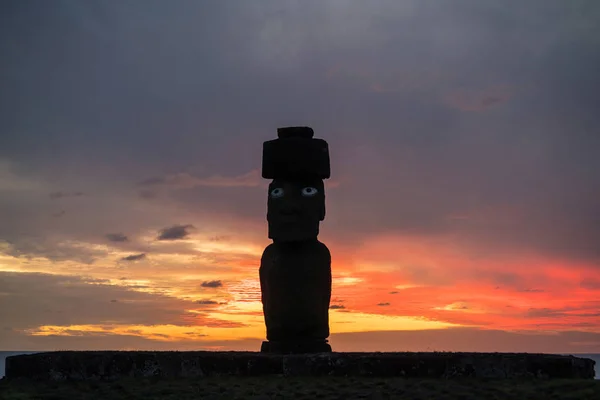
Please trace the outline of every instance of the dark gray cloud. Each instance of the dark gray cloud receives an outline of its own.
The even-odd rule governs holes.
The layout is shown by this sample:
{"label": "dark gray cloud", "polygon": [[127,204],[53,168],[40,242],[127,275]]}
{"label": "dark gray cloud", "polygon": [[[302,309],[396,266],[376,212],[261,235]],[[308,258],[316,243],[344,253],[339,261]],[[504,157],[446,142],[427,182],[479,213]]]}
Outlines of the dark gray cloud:
{"label": "dark gray cloud", "polygon": [[190,234],[189,229],[194,227],[189,224],[187,225],[174,225],[174,226],[162,229],[157,237],[157,240],[177,240],[186,238]]}
{"label": "dark gray cloud", "polygon": [[53,192],[49,194],[49,197],[54,200],[57,199],[69,197],[80,197],[86,195],[82,192],[63,192],[59,191],[57,192]]}
{"label": "dark gray cloud", "polygon": [[525,293],[541,293],[546,292],[542,289],[527,288],[525,289],[521,289],[517,290],[518,292]]}
{"label": "dark gray cloud", "polygon": [[211,300],[199,300],[195,303],[202,305],[213,305],[220,304],[217,301]]}
{"label": "dark gray cloud", "polygon": [[144,253],[139,253],[141,254],[136,254],[127,256],[122,258],[123,261],[135,261],[140,260],[146,258],[146,254]]}
{"label": "dark gray cloud", "polygon": [[104,236],[110,241],[113,242],[124,242],[128,241],[128,237],[125,235],[121,233],[109,233]]}
{"label": "dark gray cloud", "polygon": [[551,318],[556,319],[560,318],[579,317],[590,318],[591,322],[583,322],[586,324],[596,321],[599,316],[600,318],[600,302],[596,301],[590,301],[577,308],[573,307],[549,308],[531,308],[526,312],[525,316],[529,318]]}
{"label": "dark gray cloud", "polygon": [[[105,344],[113,343],[114,336],[120,336],[103,330],[103,325],[109,328],[119,324],[128,325],[168,325],[189,326],[192,320],[194,326],[219,327],[236,327],[245,326],[238,322],[219,320],[204,314],[191,314],[187,311],[193,303],[173,297],[136,291],[126,287],[111,285],[108,280],[73,276],[54,275],[35,273],[22,273],[0,272],[0,291],[4,300],[13,307],[0,307],[0,319],[5,326],[10,326],[11,330],[0,333],[0,339],[5,346],[17,346],[23,343],[45,342],[44,339],[37,340],[25,331],[29,329],[35,329],[47,325],[68,327],[74,325],[93,325],[101,327],[94,332],[71,331],[74,335],[105,338]],[[142,343],[147,339],[137,337]],[[127,334],[120,339],[127,341]]]}
{"label": "dark gray cloud", "polygon": [[531,308],[526,314],[526,316],[532,318],[546,317],[553,318],[559,317],[564,315],[564,312],[562,310],[558,310],[547,308]]}
{"label": "dark gray cloud", "polygon": [[30,259],[38,257],[42,257],[47,259],[52,262],[70,261],[74,261],[89,265],[94,264],[96,260],[104,258],[109,255],[109,251],[104,249],[97,249],[78,246],[77,243],[62,243],[61,241],[48,237],[22,234],[17,236],[16,241],[8,241],[8,246],[3,251],[4,254],[25,259]]}
{"label": "dark gray cloud", "polygon": [[377,306],[390,306],[390,303],[388,302],[380,302],[382,303],[378,303]]}
{"label": "dark gray cloud", "polygon": [[202,282],[201,287],[206,288],[215,288],[222,287],[223,285],[221,280],[210,280],[212,281],[208,281]]}
{"label": "dark gray cloud", "polygon": [[[381,231],[425,235],[449,233],[491,255],[525,251],[600,264],[600,163],[596,154],[600,144],[599,126],[600,46],[600,4],[594,0],[535,0],[520,4],[501,4],[492,0],[466,0],[456,4],[422,1],[377,0],[347,4],[331,1],[262,0],[245,4],[145,1],[84,3],[56,0],[51,6],[15,1],[0,16],[0,52],[4,61],[0,85],[0,158],[15,162],[15,175],[49,184],[41,191],[0,192],[0,237],[12,240],[20,254],[53,254],[57,241],[48,237],[92,238],[117,226],[133,235],[178,221],[169,211],[220,213],[264,222],[266,193],[262,187],[236,179],[260,167],[261,142],[275,137],[278,125],[307,124],[330,142],[333,177],[343,182],[337,189],[327,188],[328,215],[322,230],[324,237],[355,244]],[[73,188],[105,197],[75,204],[60,218],[45,218],[58,211],[44,204],[49,192],[65,194],[60,188]],[[150,210],[121,194],[128,189],[134,193]],[[206,178],[227,177],[216,185]]]}
{"label": "dark gray cloud", "polygon": [[329,309],[334,309],[332,310],[339,309],[345,309],[345,307],[346,306],[337,304],[334,304],[330,305]]}
{"label": "dark gray cloud", "polygon": [[140,190],[138,193],[140,197],[140,198],[147,199],[153,199],[157,197],[157,193],[154,192],[150,190]]}
{"label": "dark gray cloud", "polygon": [[197,176],[187,173],[180,173],[157,178],[151,178],[143,181],[138,184],[139,186],[162,187],[166,187],[176,189],[188,189],[196,187],[251,187],[264,186],[265,181],[261,179],[259,169],[254,169],[247,173],[236,176],[228,176],[214,175],[206,177]]}
{"label": "dark gray cloud", "polygon": [[[37,327],[43,325],[67,325],[112,323],[135,324],[183,324],[185,311],[190,306],[187,302],[164,296],[138,292],[122,287],[109,285],[107,281],[80,277],[29,273],[14,273],[0,272],[0,290],[3,294],[4,301],[16,307],[0,307],[0,320],[4,321],[14,328],[24,329]],[[120,301],[111,302],[116,299]]]}
{"label": "dark gray cloud", "polygon": [[581,282],[580,283],[580,287],[593,290],[598,289],[600,289],[600,279],[598,280],[585,280]]}
{"label": "dark gray cloud", "polygon": [[231,236],[225,235],[217,235],[209,238],[210,241],[217,242],[222,242],[229,241],[233,238]]}
{"label": "dark gray cloud", "polygon": [[162,177],[153,177],[144,180],[138,183],[138,185],[143,186],[148,186],[161,185],[166,183],[166,178]]}

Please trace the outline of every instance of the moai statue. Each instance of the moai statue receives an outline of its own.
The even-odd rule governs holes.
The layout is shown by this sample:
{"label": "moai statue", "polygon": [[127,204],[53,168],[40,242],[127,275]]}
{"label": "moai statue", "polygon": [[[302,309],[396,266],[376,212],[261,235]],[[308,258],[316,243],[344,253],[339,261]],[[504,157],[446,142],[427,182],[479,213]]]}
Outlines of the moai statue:
{"label": "moai statue", "polygon": [[269,184],[267,205],[268,237],[274,241],[264,250],[259,271],[263,309],[268,340],[262,343],[261,352],[289,354],[304,353],[332,352],[327,340],[329,336],[329,309],[332,279],[331,270],[331,256],[327,247],[317,239],[319,232],[319,223],[325,219],[325,208],[324,179],[330,178],[330,167],[328,145],[325,140],[313,138],[314,132],[310,127],[287,127],[278,129],[278,139],[263,142],[262,177],[273,181]]}

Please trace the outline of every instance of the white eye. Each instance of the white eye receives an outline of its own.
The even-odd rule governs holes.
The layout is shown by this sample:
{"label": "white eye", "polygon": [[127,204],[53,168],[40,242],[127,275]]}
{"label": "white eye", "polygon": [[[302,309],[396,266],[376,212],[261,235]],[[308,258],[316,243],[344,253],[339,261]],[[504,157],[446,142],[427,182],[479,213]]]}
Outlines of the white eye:
{"label": "white eye", "polygon": [[302,189],[302,195],[306,197],[311,197],[317,194],[318,192],[318,190],[316,188],[312,187],[306,187]]}
{"label": "white eye", "polygon": [[273,198],[278,198],[283,196],[284,194],[284,190],[281,188],[275,188],[270,192],[270,196]]}

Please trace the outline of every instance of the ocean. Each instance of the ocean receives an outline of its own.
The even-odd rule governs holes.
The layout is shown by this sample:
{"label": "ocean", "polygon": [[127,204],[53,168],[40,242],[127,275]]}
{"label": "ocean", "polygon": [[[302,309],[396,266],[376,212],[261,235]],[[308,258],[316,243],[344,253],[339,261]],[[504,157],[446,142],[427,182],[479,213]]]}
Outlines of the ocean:
{"label": "ocean", "polygon": [[[31,351],[0,351],[0,380],[5,374],[5,359],[10,356],[24,354],[34,354],[39,352]],[[594,359],[596,363],[595,368],[595,379],[600,380],[600,354],[571,354],[577,357]]]}

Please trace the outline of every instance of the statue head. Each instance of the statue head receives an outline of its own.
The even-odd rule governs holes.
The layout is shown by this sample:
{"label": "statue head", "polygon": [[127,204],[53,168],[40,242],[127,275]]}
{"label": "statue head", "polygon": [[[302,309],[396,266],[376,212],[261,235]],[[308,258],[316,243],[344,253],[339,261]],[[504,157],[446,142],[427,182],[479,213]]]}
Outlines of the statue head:
{"label": "statue head", "polygon": [[301,126],[297,127],[278,128],[278,139],[263,142],[262,177],[273,180],[269,186],[267,219],[269,228],[269,237],[275,241],[290,242],[316,239],[319,232],[319,224],[325,217],[325,199],[323,179],[328,179],[330,175],[330,165],[328,145],[325,140],[314,138],[313,128]]}
{"label": "statue head", "polygon": [[288,180],[276,179],[271,182],[268,189],[267,214],[269,237],[275,241],[286,242],[310,240],[317,238],[319,231],[319,224],[325,217],[325,197],[323,180],[315,178]]}

